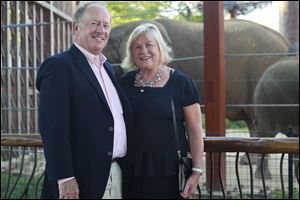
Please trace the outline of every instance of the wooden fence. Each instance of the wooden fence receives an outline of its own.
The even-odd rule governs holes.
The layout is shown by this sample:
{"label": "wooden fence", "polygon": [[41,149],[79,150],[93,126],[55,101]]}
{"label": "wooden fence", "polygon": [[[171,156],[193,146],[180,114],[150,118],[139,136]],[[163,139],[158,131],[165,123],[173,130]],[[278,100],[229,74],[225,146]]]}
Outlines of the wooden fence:
{"label": "wooden fence", "polygon": [[74,6],[74,2],[35,1],[1,1],[1,132],[10,133],[20,133],[24,132],[31,133],[37,133],[38,128],[37,121],[37,113],[38,95],[36,91],[35,79],[37,72],[39,66],[44,59],[53,54],[67,49],[72,44],[71,16],[65,13],[71,13]]}

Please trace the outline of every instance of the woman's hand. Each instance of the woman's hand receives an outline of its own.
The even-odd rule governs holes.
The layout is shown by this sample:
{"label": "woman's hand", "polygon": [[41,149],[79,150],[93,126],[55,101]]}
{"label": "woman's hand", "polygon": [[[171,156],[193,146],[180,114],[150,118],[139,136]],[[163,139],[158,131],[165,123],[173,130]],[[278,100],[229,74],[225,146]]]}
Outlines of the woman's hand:
{"label": "woman's hand", "polygon": [[186,199],[191,197],[195,192],[199,183],[200,177],[200,173],[194,172],[193,173],[190,177],[189,177],[184,189],[184,191],[180,193],[182,197]]}

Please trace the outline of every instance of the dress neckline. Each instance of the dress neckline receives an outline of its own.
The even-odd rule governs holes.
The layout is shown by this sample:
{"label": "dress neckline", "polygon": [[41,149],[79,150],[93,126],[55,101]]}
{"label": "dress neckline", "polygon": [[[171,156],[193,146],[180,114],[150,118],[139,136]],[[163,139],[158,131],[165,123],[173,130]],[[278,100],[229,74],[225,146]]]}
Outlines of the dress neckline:
{"label": "dress neckline", "polygon": [[[167,81],[163,86],[159,87],[147,87],[135,86],[133,87],[141,90],[147,88],[147,90],[150,89],[161,89],[166,88],[169,83],[171,78],[172,78],[172,71],[174,74],[175,70],[173,68],[172,70],[171,68],[169,77]],[[137,73],[138,73],[137,71],[134,75]]]}

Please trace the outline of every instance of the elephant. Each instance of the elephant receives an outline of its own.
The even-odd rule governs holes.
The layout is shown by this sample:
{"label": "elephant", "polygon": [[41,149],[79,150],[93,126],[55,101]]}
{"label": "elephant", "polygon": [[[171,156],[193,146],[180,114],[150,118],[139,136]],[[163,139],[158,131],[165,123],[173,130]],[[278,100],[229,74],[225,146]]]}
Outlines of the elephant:
{"label": "elephant", "polygon": [[[256,122],[255,129],[252,135],[258,137],[264,136],[265,137],[273,137],[280,132],[288,136],[288,127],[292,128],[294,134],[291,136],[295,136],[299,137],[299,56],[289,56],[281,59],[265,70],[256,87],[254,93],[254,103],[256,106],[254,110],[254,114]],[[265,177],[270,178],[271,175],[267,167],[264,168]],[[255,176],[260,178],[260,172],[256,169]],[[296,174],[299,178],[299,170],[296,169]],[[261,167],[259,161],[257,169]],[[266,167],[269,163],[264,163]],[[286,106],[290,105],[290,107]]]}
{"label": "elephant", "polygon": [[[226,90],[226,118],[233,121],[240,120],[244,120],[248,126],[251,137],[254,130],[255,120],[253,107],[248,105],[253,104],[253,96],[257,82],[265,70],[279,59],[285,56],[288,50],[288,44],[286,39],[276,31],[259,24],[250,21],[237,19],[225,20],[224,25],[225,74]],[[156,19],[158,20],[148,21],[143,20],[139,21],[131,22],[114,27],[111,31],[107,47],[106,47],[103,52],[112,64],[121,63],[125,56],[126,48],[126,44],[130,34],[134,28],[143,23],[152,23],[156,24],[162,33],[165,40],[173,50],[173,56],[174,60],[168,65],[174,68],[178,69],[190,75],[194,81],[200,95],[201,106],[205,104],[204,99],[204,62],[203,58],[204,52],[203,35],[203,23],[190,22],[167,19]]]}
{"label": "elephant", "polygon": [[[226,117],[231,120],[245,120],[250,130],[253,130],[253,108],[240,106],[229,106],[235,104],[253,104],[253,94],[258,80],[267,67],[274,63],[285,55],[250,56],[253,54],[266,53],[264,54],[280,53],[287,53],[288,47],[287,41],[278,33],[264,26],[245,20],[226,20],[224,25],[225,51],[226,93],[226,104],[228,105],[226,111]],[[199,23],[173,20],[167,19],[160,19],[153,21],[139,21],[131,22],[114,27],[111,31],[109,40],[107,46],[103,52],[112,64],[121,63],[125,56],[126,46],[127,41],[130,34],[135,27],[142,23],[150,22],[158,25],[166,41],[172,48],[174,61],[170,63],[171,67],[178,69],[190,75],[194,80],[199,92],[201,99],[201,104],[204,104],[204,64],[202,56],[204,55],[203,50],[203,24]],[[193,57],[189,59],[179,60],[177,58],[188,58]],[[242,54],[244,55],[238,56],[232,54]],[[248,56],[244,54],[252,54]]]}

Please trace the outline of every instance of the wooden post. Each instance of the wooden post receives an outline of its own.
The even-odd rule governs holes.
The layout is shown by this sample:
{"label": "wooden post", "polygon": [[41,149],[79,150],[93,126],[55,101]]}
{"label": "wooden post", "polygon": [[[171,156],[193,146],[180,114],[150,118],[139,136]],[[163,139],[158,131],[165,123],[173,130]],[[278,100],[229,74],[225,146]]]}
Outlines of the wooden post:
{"label": "wooden post", "polygon": [[[204,61],[205,67],[204,71],[205,79],[205,104],[206,126],[206,136],[225,136],[225,80],[224,57],[224,28],[223,5],[223,1],[205,1],[204,4]],[[207,182],[208,189],[212,180],[213,185],[211,189],[221,191],[218,166],[219,165],[218,154],[216,153],[212,157],[214,166],[213,171],[213,179],[210,181],[210,164],[209,155],[206,156]],[[226,185],[226,172],[225,153],[221,160],[221,170],[223,185]]]}

